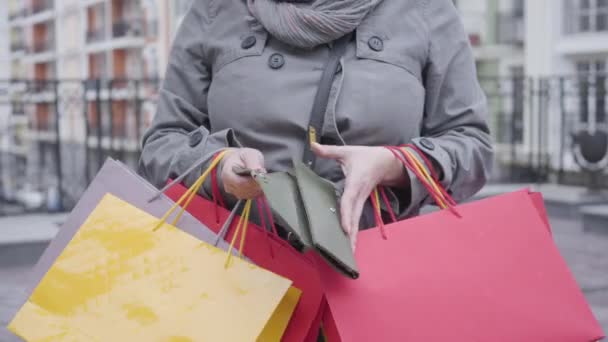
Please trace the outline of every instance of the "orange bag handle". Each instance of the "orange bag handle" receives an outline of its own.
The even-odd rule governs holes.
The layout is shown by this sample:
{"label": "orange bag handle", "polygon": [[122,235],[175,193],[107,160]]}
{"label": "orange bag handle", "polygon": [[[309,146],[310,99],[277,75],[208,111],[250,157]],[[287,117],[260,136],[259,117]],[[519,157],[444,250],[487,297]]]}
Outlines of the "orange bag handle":
{"label": "orange bag handle", "polygon": [[390,150],[398,160],[400,160],[407,169],[416,175],[416,176],[434,199],[435,203],[443,209],[448,209],[458,217],[462,217],[454,207],[456,203],[438,181],[428,172],[424,166],[412,152],[406,147],[387,146],[386,148]]}
{"label": "orange bag handle", "polygon": [[402,151],[397,147],[391,146],[386,148],[390,150],[398,160],[402,162],[402,163],[410,172],[414,173],[429,192],[429,193],[434,199],[436,203],[443,203],[436,195],[434,190],[427,181],[425,177],[423,177],[413,165],[411,165],[409,160],[405,158]]}
{"label": "orange bag handle", "polygon": [[405,148],[401,148],[403,154],[410,164],[417,172],[422,177],[427,181],[439,202],[438,204],[440,208],[444,209],[448,208],[450,204],[444,195],[440,187],[433,177],[429,173],[426,169],[411,151],[404,147]]}
{"label": "orange bag handle", "polygon": [[434,167],[424,152],[421,151],[418,147],[413,144],[408,144],[404,147],[408,147],[412,150],[418,153],[419,156],[423,159],[424,163],[431,174],[431,178],[437,185],[443,194],[444,198],[453,206],[456,206],[457,204],[446,190],[441,184],[438,177]]}
{"label": "orange bag handle", "polygon": [[379,226],[382,237],[386,240],[387,236],[384,224],[382,217],[380,201],[380,196],[381,196],[393,223],[397,221],[396,216],[393,211],[385,191],[384,187],[378,185],[374,190],[370,196],[374,212],[374,216],[377,226]]}

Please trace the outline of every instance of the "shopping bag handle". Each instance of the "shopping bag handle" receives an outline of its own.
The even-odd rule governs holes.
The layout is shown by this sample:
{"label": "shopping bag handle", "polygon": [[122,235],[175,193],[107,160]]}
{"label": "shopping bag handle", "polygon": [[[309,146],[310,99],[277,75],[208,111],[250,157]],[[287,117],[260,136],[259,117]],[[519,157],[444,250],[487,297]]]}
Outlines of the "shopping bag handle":
{"label": "shopping bag handle", "polygon": [[242,205],[244,201],[242,200],[238,200],[236,204],[235,204],[228,217],[222,226],[220,230],[217,235],[214,245],[215,246],[217,247],[220,241],[224,239],[231,225],[234,220],[234,218],[237,214],[241,205]]}
{"label": "shopping bag handle", "polygon": [[[266,223],[264,219],[264,214],[268,215],[270,226],[271,231],[269,232],[264,229],[267,234],[273,234],[278,237],[278,233],[268,205],[265,198],[262,197],[261,199],[257,199],[256,201],[262,226],[266,228]],[[228,217],[220,229],[214,242],[214,246],[218,246],[219,242],[225,238],[235,217],[239,211],[240,207],[245,201],[243,200],[238,200],[231,211]],[[272,258],[274,259],[274,251],[269,241],[269,250]]]}
{"label": "shopping bag handle", "polygon": [[[425,167],[411,151],[409,146],[395,147],[397,146],[387,146],[386,148],[390,150],[399,161],[420,180],[423,185],[427,190],[438,206],[443,209],[447,209],[458,217],[462,217],[455,208],[456,203],[439,182],[436,178],[435,174],[431,172],[435,177],[434,177],[427,171]],[[432,170],[432,165],[428,163],[427,167]],[[422,154],[420,158],[424,158]]]}
{"label": "shopping bag handle", "polygon": [[219,154],[228,150],[221,150],[218,152],[213,152],[206,155],[201,158],[194,163],[185,171],[176,178],[171,180],[170,182],[156,192],[155,195],[148,200],[148,203],[155,201],[171,188],[177,184],[181,183],[186,177],[197,169],[203,164],[210,159],[216,159]]}
{"label": "shopping bag handle", "polygon": [[227,150],[223,150],[216,155],[207,169],[195,182],[175,203],[159,221],[153,230],[155,231],[159,229],[166,221],[171,214],[179,207],[182,207],[171,224],[175,226],[195,196],[196,195],[211,172],[213,172],[215,168],[223,158],[227,152]]}
{"label": "shopping bag handle", "polygon": [[403,147],[409,148],[414,151],[423,159],[426,169],[424,167],[420,162],[411,152],[409,153],[413,160],[418,163],[423,172],[427,169],[430,171],[430,177],[427,173],[426,175],[429,179],[430,182],[433,182],[443,195],[443,197],[451,206],[456,206],[457,204],[446,190],[439,181],[439,179],[435,169],[425,153],[420,150],[416,145],[412,144],[408,144]]}
{"label": "shopping bag handle", "polygon": [[370,196],[376,224],[380,229],[381,235],[386,241],[387,236],[381,211],[380,197],[381,197],[385,205],[390,216],[392,223],[397,222],[396,216],[389,201],[383,186],[377,186],[374,190]]}
{"label": "shopping bag handle", "polygon": [[249,217],[252,203],[252,200],[246,200],[245,205],[240,217],[234,234],[231,240],[228,251],[228,255],[225,264],[225,268],[229,268],[232,257],[232,250],[234,247],[236,240],[239,235],[241,228],[243,230],[240,236],[239,249],[239,258],[242,258],[243,249],[244,249],[245,238],[247,234],[248,225],[249,221]]}
{"label": "shopping bag handle", "polygon": [[[229,151],[225,149],[217,153],[209,166],[195,182],[175,203],[159,221],[152,231],[156,231],[164,225],[171,214],[179,207],[181,208],[171,224],[175,226],[208,177],[215,169],[227,153]],[[248,224],[252,200],[247,200],[242,213],[239,219],[236,229],[229,246],[225,267],[227,268],[230,264],[232,253],[236,240],[239,235],[241,227],[243,231],[240,237],[239,250],[239,257],[243,257],[242,256]],[[222,229],[227,230],[239,207],[238,204],[229,218]],[[216,245],[220,242],[217,240]]]}

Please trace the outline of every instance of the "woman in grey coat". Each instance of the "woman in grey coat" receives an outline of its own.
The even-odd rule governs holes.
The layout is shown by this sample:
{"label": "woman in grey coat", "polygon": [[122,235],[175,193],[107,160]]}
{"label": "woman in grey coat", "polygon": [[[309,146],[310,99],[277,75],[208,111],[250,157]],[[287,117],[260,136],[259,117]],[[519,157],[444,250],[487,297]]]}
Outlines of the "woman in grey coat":
{"label": "woman in grey coat", "polygon": [[[488,175],[493,153],[486,120],[486,102],[477,80],[471,49],[456,9],[451,0],[195,0],[175,38],[160,95],[157,114],[144,139],[140,172],[157,186],[183,173],[202,158],[207,159],[221,149],[230,148],[219,172],[223,195],[228,199],[257,197],[260,191],[253,180],[234,174],[233,165],[279,172],[291,169],[293,157],[300,158],[307,147],[309,121],[319,82],[328,58],[340,39],[348,41],[332,82],[318,143],[310,146],[319,158],[313,169],[342,191],[340,207],[342,225],[354,245],[357,230],[372,225],[368,198],[375,185],[387,185],[393,208],[403,218],[417,214],[419,208],[430,200],[420,183],[382,146],[413,143],[430,158],[441,177],[441,182],[457,201],[471,196],[483,186]],[[184,180],[189,186],[208,164],[208,159]]]}

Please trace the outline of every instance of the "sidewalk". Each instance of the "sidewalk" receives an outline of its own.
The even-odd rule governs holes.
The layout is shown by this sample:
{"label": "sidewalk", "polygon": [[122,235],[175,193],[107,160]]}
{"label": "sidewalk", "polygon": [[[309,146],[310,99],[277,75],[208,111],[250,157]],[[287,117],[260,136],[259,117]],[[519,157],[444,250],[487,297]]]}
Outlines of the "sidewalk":
{"label": "sidewalk", "polygon": [[35,263],[48,244],[55,236],[68,214],[25,214],[27,215],[9,216],[0,217],[0,268],[24,265],[31,265]]}
{"label": "sidewalk", "polygon": [[4,245],[31,242],[49,241],[55,236],[67,216],[64,212],[60,214],[28,214],[13,216],[8,216],[0,217],[0,246]]}

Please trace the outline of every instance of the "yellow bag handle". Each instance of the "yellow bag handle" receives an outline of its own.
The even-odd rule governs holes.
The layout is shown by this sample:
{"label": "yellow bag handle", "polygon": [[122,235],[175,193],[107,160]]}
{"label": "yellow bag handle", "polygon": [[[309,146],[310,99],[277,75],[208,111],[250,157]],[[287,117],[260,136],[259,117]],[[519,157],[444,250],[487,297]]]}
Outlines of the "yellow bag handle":
{"label": "yellow bag handle", "polygon": [[247,200],[244,207],[243,211],[240,217],[234,234],[231,241],[228,251],[228,256],[225,264],[225,268],[229,267],[232,256],[232,250],[236,241],[237,237],[239,234],[241,227],[243,227],[243,231],[241,235],[239,247],[239,257],[242,257],[242,253],[244,248],[245,237],[246,237],[249,219],[249,215],[251,210],[252,200]]}
{"label": "yellow bag handle", "polygon": [[[156,231],[163,226],[168,218],[177,208],[181,206],[180,210],[174,219],[171,225],[175,226],[208,177],[215,169],[228,152],[228,150],[220,151],[205,171],[195,182],[176,202],[159,221],[152,231]],[[225,265],[226,269],[230,264],[232,253],[236,239],[242,227],[243,231],[240,238],[239,249],[239,257],[242,257],[248,225],[249,217],[253,200],[247,200],[237,225],[236,230],[232,238],[228,251],[228,256]]]}
{"label": "yellow bag handle", "polygon": [[[165,224],[168,218],[178,207],[182,206],[180,212],[176,216],[176,217],[171,224],[175,226],[196,194],[197,194],[204,182],[210,174],[221,161],[228,151],[227,150],[223,150],[216,156],[207,169],[195,182],[176,202],[159,221],[152,231],[156,231]],[[183,206],[181,204],[186,201]]]}

